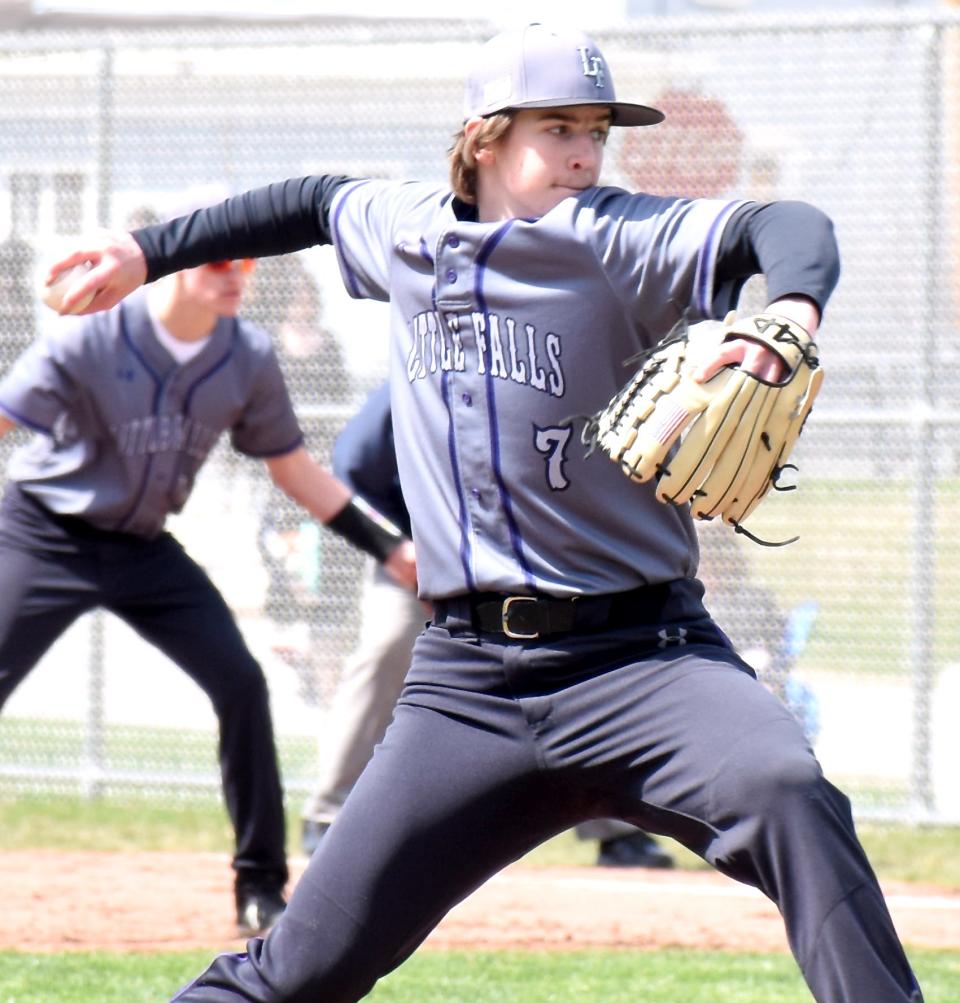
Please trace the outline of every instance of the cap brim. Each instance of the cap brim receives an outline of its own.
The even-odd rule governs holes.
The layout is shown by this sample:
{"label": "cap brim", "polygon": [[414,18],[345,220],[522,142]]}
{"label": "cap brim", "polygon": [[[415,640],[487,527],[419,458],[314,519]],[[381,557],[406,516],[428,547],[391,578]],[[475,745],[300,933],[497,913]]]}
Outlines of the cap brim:
{"label": "cap brim", "polygon": [[609,107],[613,112],[612,125],[618,127],[645,126],[658,124],[665,119],[664,113],[652,107],[633,103],[604,100],[593,101],[574,98],[568,99],[555,99],[539,101],[521,102],[505,106],[509,108],[534,108],[569,107],[587,105],[595,105]]}
{"label": "cap brim", "polygon": [[661,123],[665,117],[664,113],[657,109],[648,106],[636,104],[615,102],[612,106],[614,110],[614,119],[612,123],[615,126],[647,126]]}

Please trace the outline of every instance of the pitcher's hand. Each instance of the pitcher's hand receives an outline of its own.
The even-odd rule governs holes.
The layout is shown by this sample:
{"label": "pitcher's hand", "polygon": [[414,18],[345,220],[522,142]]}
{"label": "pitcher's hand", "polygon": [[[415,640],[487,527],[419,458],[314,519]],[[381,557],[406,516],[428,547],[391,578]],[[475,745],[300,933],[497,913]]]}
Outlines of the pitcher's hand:
{"label": "pitcher's hand", "polygon": [[[128,231],[96,231],[76,250],[51,265],[46,278],[48,285],[64,269],[88,263],[91,267],[64,292],[58,312],[62,315],[70,313],[91,314],[111,308],[144,283],[147,275],[146,261],[140,247]],[[75,304],[81,303],[91,292],[94,296],[83,309],[74,311]]]}

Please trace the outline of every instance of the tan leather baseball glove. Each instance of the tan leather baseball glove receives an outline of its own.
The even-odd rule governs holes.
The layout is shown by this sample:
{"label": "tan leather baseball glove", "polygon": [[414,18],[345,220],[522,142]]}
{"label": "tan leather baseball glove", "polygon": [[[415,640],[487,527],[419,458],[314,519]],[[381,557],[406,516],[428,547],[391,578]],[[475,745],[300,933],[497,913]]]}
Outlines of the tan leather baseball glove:
{"label": "tan leather baseball glove", "polygon": [[[656,497],[664,503],[690,504],[693,516],[699,519],[719,518],[756,540],[742,525],[789,465],[788,460],[821,385],[823,375],[815,343],[805,329],[784,317],[762,313],[739,320],[730,313],[721,328],[705,335],[693,335],[697,330],[682,323],[647,355],[641,368],[601,412],[588,422],[583,441],[598,445],[632,479],[643,483],[656,478]],[[691,377],[708,350],[733,337],[759,341],[780,355],[786,365],[786,374],[777,384],[762,380],[737,367],[727,367],[702,384]]]}

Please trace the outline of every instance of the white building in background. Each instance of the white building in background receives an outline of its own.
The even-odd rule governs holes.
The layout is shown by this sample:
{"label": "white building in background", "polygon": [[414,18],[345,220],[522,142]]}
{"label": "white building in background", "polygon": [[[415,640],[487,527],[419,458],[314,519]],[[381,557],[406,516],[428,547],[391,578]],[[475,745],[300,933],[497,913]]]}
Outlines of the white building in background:
{"label": "white building in background", "polygon": [[626,19],[649,16],[679,16],[732,13],[768,13],[829,8],[840,12],[862,8],[918,8],[950,4],[953,0],[594,0],[587,8],[581,0],[487,0],[479,10],[449,4],[446,0],[406,0],[401,6],[389,0],[197,0],[139,0],[135,5],[126,0],[0,0],[0,27],[102,20],[132,22],[190,20],[272,21],[338,18],[420,18],[484,20],[495,23],[542,19],[581,23],[585,17],[593,24],[621,22]]}

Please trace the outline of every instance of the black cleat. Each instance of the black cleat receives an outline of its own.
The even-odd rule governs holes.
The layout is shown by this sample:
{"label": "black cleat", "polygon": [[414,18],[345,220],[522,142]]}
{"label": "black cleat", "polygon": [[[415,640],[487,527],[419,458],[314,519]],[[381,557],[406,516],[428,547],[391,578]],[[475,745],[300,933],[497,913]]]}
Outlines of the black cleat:
{"label": "black cleat", "polygon": [[633,867],[657,869],[669,869],[675,866],[674,858],[645,833],[640,832],[600,842],[597,865],[608,867]]}
{"label": "black cleat", "polygon": [[265,934],[274,926],[286,908],[286,902],[281,889],[257,883],[249,878],[238,879],[235,891],[237,914],[237,926],[238,934],[245,937]]}

